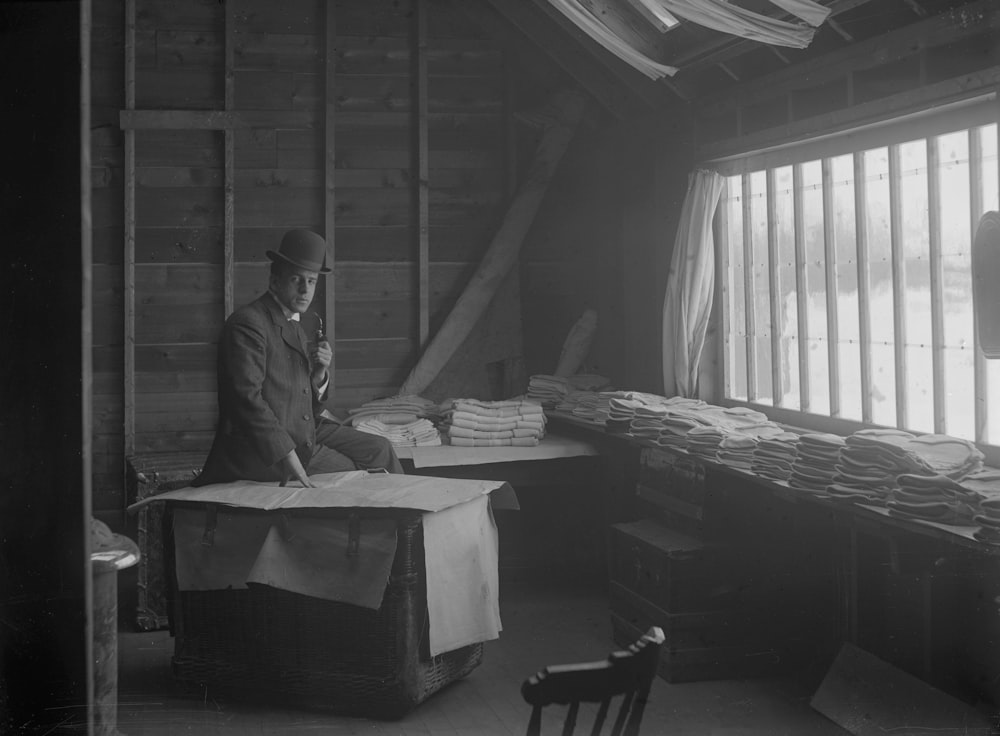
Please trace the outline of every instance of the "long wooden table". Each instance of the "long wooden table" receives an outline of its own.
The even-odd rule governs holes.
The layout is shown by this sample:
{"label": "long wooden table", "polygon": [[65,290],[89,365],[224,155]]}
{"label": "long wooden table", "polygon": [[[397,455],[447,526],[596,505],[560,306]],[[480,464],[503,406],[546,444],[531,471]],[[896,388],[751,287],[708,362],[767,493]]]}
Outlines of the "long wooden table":
{"label": "long wooden table", "polygon": [[[610,448],[632,447],[643,453],[665,453],[683,463],[703,467],[714,503],[724,514],[729,503],[772,510],[774,516],[808,517],[834,543],[838,569],[836,585],[840,602],[836,616],[842,640],[862,646],[873,643],[866,616],[882,615],[889,626],[910,617],[916,641],[892,643],[909,659],[903,667],[928,681],[940,683],[940,660],[962,657],[983,644],[968,679],[977,681],[977,696],[1000,703],[1000,656],[990,644],[1000,639],[1000,548],[975,540],[974,528],[892,516],[887,509],[824,498],[676,448],[664,448],[651,441],[605,431],[604,426],[556,413],[549,415],[550,426],[560,431],[577,431]],[[885,580],[896,580],[900,587],[911,586],[908,595],[916,610],[901,610],[879,586]],[[755,523],[730,512],[729,531]],[[888,601],[871,600],[884,594]],[[644,495],[640,482],[637,495]]]}

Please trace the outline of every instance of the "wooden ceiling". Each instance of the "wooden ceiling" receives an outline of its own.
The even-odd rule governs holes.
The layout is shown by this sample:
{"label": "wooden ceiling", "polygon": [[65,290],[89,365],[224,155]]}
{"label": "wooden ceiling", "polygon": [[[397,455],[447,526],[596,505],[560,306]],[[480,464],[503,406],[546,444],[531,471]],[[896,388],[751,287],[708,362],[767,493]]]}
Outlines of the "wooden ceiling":
{"label": "wooden ceiling", "polygon": [[[582,0],[584,6],[622,39],[653,60],[680,68],[675,76],[653,81],[597,44],[546,0],[477,0],[471,4],[461,3],[485,27],[517,32],[550,58],[614,114],[620,116],[714,100],[761,77],[794,69],[798,64],[814,70],[822,57],[843,55],[844,50],[862,43],[870,50],[876,38],[890,39],[912,26],[923,24],[937,16],[946,16],[951,24],[975,27],[989,11],[990,0],[818,0],[832,10],[828,19],[818,28],[811,44],[805,49],[772,46],[716,31],[682,19],[678,25],[666,31],[639,10],[637,0]],[[787,20],[796,20],[768,0],[733,0],[736,4],[759,13]]]}

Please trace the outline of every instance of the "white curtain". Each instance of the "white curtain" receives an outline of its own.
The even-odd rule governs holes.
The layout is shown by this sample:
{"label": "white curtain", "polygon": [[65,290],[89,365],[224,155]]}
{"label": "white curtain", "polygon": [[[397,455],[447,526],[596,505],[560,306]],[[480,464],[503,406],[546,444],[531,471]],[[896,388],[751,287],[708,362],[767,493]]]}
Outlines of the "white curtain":
{"label": "white curtain", "polygon": [[664,396],[696,397],[698,372],[713,300],[715,261],[712,223],[725,181],[717,172],[696,169],[689,177],[688,187],[675,240],[663,306],[662,337]]}

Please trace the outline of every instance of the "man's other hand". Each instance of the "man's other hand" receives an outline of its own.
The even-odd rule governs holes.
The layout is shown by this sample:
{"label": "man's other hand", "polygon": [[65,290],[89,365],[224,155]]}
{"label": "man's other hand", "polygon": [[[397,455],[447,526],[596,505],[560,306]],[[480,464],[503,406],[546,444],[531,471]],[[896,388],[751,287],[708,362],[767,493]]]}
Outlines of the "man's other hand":
{"label": "man's other hand", "polygon": [[281,460],[281,466],[284,472],[286,478],[294,478],[301,482],[304,487],[315,487],[311,482],[295,450],[293,450]]}

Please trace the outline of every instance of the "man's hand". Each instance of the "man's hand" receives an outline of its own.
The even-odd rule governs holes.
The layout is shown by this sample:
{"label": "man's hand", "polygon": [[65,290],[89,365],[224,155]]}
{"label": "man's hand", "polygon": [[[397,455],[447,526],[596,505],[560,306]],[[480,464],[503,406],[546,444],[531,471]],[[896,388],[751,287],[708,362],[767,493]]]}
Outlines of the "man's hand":
{"label": "man's hand", "polygon": [[289,454],[284,457],[280,462],[286,478],[294,478],[301,482],[304,487],[315,487],[311,482],[295,450],[292,450]]}
{"label": "man's hand", "polygon": [[325,338],[314,344],[310,352],[310,359],[312,367],[311,376],[314,385],[321,386],[328,376],[328,369],[332,362],[333,353],[330,344]]}

